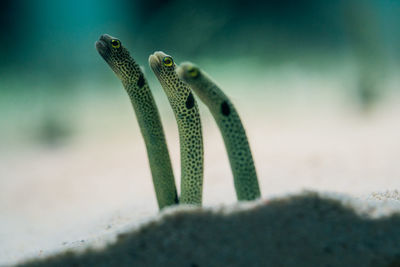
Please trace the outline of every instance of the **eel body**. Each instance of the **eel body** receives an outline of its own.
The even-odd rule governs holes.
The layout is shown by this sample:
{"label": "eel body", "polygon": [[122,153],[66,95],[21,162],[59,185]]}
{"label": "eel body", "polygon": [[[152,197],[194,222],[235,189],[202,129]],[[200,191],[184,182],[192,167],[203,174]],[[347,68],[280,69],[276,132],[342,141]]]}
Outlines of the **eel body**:
{"label": "eel body", "polygon": [[201,205],[202,199],[203,175],[203,161],[204,163],[202,132],[199,112],[197,104],[189,87],[181,81],[175,71],[176,65],[171,57],[162,52],[156,52],[149,57],[149,64],[163,88],[168,98],[174,113],[178,126],[180,144],[181,164],[181,188],[180,203],[185,204]]}
{"label": "eel body", "polygon": [[129,96],[136,115],[140,130],[145,142],[148,157],[158,204],[160,209],[167,206],[178,204],[178,197],[170,158],[162,125],[157,107],[147,82],[139,66],[131,56],[128,51],[117,38],[104,34],[100,38],[96,43],[96,48],[99,53],[115,73],[122,83]]}
{"label": "eel body", "polygon": [[253,200],[260,197],[260,190],[255,167],[252,155],[246,134],[238,113],[230,100],[216,84],[207,74],[192,63],[182,63],[177,69],[178,76],[186,83],[187,83],[200,99],[209,109],[215,120],[221,132],[227,151],[234,179],[234,184],[236,193],[238,200]]}

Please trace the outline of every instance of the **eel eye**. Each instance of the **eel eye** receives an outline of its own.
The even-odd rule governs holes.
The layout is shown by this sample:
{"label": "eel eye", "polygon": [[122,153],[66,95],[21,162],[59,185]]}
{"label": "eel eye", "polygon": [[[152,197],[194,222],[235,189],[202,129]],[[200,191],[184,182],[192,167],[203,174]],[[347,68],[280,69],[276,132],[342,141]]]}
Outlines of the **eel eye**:
{"label": "eel eye", "polygon": [[165,66],[169,67],[173,65],[173,59],[171,57],[167,56],[163,58],[163,62]]}
{"label": "eel eye", "polygon": [[189,75],[194,78],[198,76],[199,74],[199,72],[197,68],[195,67],[189,67],[188,70],[187,69]]}
{"label": "eel eye", "polygon": [[113,48],[119,48],[120,46],[121,45],[119,40],[117,40],[113,39],[112,41],[111,39],[111,44]]}

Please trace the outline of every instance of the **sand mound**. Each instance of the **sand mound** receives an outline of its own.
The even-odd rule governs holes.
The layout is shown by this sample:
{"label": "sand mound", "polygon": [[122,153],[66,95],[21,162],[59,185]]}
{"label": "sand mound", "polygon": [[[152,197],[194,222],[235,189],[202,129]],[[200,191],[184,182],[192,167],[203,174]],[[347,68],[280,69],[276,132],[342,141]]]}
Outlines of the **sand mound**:
{"label": "sand mound", "polygon": [[363,201],[344,196],[322,194],[307,192],[299,195],[278,198],[268,201],[263,200],[252,203],[242,203],[227,207],[208,208],[179,207],[167,209],[157,218],[128,233],[119,236],[116,242],[100,250],[90,249],[84,252],[69,252],[38,261],[26,263],[22,266],[248,266],[400,266],[400,215],[395,213],[399,209],[380,200],[384,198],[384,194],[375,193],[375,201]]}

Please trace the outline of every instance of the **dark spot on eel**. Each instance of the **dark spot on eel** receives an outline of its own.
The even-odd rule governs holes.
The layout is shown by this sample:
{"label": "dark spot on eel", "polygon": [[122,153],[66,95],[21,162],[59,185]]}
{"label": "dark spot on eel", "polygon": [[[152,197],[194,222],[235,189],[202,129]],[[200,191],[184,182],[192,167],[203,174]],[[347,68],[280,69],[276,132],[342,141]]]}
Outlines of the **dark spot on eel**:
{"label": "dark spot on eel", "polygon": [[194,98],[191,92],[190,92],[186,101],[186,107],[187,109],[191,109],[194,105]]}
{"label": "dark spot on eel", "polygon": [[179,204],[179,200],[178,195],[176,189],[174,193],[175,194],[174,199],[175,204]]}
{"label": "dark spot on eel", "polygon": [[228,116],[230,113],[230,109],[228,104],[225,100],[221,105],[221,111],[224,116]]}
{"label": "dark spot on eel", "polygon": [[140,74],[137,84],[139,87],[140,88],[142,88],[143,87],[145,82],[144,78],[142,74]]}

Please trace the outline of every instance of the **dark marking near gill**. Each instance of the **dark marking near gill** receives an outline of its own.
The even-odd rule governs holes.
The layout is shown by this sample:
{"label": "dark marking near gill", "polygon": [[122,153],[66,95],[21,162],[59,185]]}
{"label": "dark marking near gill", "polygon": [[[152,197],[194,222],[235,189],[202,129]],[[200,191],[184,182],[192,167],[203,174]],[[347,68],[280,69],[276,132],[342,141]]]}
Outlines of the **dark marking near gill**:
{"label": "dark marking near gill", "polygon": [[142,88],[143,87],[145,82],[144,78],[142,74],[140,74],[139,77],[137,84],[139,87],[140,88]]}
{"label": "dark marking near gill", "polygon": [[230,108],[227,102],[225,100],[221,105],[221,111],[224,116],[228,116],[230,113]]}
{"label": "dark marking near gill", "polygon": [[190,92],[186,101],[186,108],[189,109],[193,108],[194,104],[194,98],[192,93]]}
{"label": "dark marking near gill", "polygon": [[179,200],[178,195],[176,189],[175,191],[175,195],[174,200],[175,204],[179,204]]}

